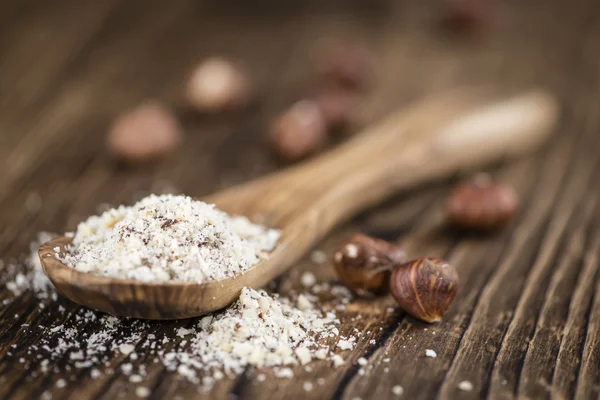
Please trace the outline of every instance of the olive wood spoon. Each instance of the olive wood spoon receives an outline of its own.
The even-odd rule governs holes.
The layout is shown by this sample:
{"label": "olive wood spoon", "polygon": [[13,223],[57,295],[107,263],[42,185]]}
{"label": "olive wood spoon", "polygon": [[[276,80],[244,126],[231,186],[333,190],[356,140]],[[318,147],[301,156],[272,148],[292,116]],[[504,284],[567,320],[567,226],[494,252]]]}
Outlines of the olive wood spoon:
{"label": "olive wood spoon", "polygon": [[56,257],[55,247],[63,254],[70,239],[62,236],[41,246],[39,253],[44,271],[60,293],[77,303],[115,315],[152,319],[174,319],[198,316],[223,308],[236,299],[243,287],[260,288],[286,270],[337,224],[398,191],[429,181],[450,176],[463,170],[533,151],[549,136],[558,114],[557,105],[551,96],[539,90],[500,100],[486,89],[464,89],[428,98],[390,116],[332,151],[299,165],[248,183],[233,187],[203,199],[232,214],[245,215],[254,221],[282,230],[282,236],[267,260],[261,262],[236,277],[202,283],[172,282],[156,284],[101,276],[79,272],[61,263]]}

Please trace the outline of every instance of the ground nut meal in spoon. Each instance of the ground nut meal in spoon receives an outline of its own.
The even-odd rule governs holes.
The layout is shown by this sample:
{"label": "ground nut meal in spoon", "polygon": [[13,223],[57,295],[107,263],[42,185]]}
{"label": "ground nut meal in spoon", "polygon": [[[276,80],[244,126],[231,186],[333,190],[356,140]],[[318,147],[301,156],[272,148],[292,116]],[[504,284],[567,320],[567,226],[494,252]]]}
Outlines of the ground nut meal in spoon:
{"label": "ground nut meal in spoon", "polygon": [[162,195],[151,195],[130,206],[122,206],[109,210],[98,216],[93,216],[78,225],[76,232],[70,235],[73,239],[67,253],[59,257],[64,264],[78,271],[118,278],[160,283],[170,281],[204,282],[236,276],[267,257],[279,238],[281,232],[251,223],[247,218],[239,216],[232,217],[210,205],[186,196]]}

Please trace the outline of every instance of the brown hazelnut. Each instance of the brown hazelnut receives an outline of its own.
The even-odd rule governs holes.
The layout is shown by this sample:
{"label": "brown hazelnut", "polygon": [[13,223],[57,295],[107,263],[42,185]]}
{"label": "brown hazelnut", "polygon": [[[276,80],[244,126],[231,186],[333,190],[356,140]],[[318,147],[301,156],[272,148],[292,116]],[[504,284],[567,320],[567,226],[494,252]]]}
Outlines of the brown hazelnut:
{"label": "brown hazelnut", "polygon": [[445,0],[445,20],[446,26],[456,32],[460,32],[467,33],[477,31],[482,31],[486,26],[490,24],[490,18],[494,12],[493,7],[492,0]]}
{"label": "brown hazelnut", "polygon": [[430,323],[440,321],[442,316],[450,306],[456,295],[459,281],[457,272],[451,265],[441,259],[433,258],[420,258],[395,267],[391,273],[389,283],[391,293],[404,311],[414,317]]}
{"label": "brown hazelnut", "polygon": [[319,107],[328,126],[334,128],[350,125],[355,117],[359,102],[359,96],[354,92],[342,87],[328,86],[322,88],[316,95],[315,100]]}
{"label": "brown hazelnut", "polygon": [[451,225],[458,228],[484,231],[498,228],[508,223],[515,213],[518,203],[518,196],[512,187],[494,182],[488,174],[479,174],[472,179],[458,184],[453,190],[447,199],[446,208],[447,219]]}
{"label": "brown hazelnut", "polygon": [[322,113],[314,101],[304,100],[296,103],[273,122],[269,131],[269,139],[274,149],[284,158],[290,160],[296,160],[304,157],[314,152],[318,149],[323,146],[326,140],[326,126]]}
{"label": "brown hazelnut", "polygon": [[139,162],[160,157],[172,151],[181,144],[181,135],[177,120],[166,107],[155,101],[150,101],[140,105],[133,109],[124,113],[115,120],[107,135],[107,146],[110,152],[121,159],[130,162]]}
{"label": "brown hazelnut", "polygon": [[406,253],[398,247],[386,241],[373,238],[360,234],[356,234],[340,246],[333,254],[334,265],[339,276],[345,285],[359,295],[368,297],[387,292],[389,273],[394,266],[400,264],[406,260]]}
{"label": "brown hazelnut", "polygon": [[346,41],[330,38],[320,42],[314,57],[314,61],[319,74],[326,84],[336,84],[354,90],[365,90],[370,84],[374,75],[373,60],[373,56],[367,47],[357,42]]}
{"label": "brown hazelnut", "polygon": [[236,66],[232,63],[222,58],[214,57],[206,60],[196,67],[192,73],[187,83],[187,99],[192,106],[199,111],[211,113],[240,108],[246,104],[250,96],[249,82],[245,74]]}

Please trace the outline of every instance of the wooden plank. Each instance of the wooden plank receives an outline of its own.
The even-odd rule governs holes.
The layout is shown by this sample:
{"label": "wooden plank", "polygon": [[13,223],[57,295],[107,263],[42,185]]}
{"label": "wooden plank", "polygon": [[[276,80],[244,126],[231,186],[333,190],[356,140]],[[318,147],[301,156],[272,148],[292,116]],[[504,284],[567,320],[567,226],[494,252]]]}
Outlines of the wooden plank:
{"label": "wooden plank", "polygon": [[[354,300],[341,315],[343,333],[357,328],[365,333],[343,368],[333,369],[325,362],[311,363],[310,370],[295,368],[295,380],[276,380],[268,370],[265,382],[255,380],[257,370],[219,383],[211,393],[198,393],[198,388],[148,358],[140,346],[137,361],[108,351],[111,372],[93,380],[88,369],[65,371],[69,361],[66,353],[56,361],[59,372],[43,372],[39,360],[27,352],[30,345],[39,343],[42,332],[21,324],[74,324],[82,338],[98,326],[77,320],[81,309],[64,300],[43,302],[44,310],[30,292],[0,308],[0,398],[36,398],[47,392],[56,398],[95,398],[134,397],[135,387],[119,367],[125,362],[149,366],[145,384],[155,398],[195,397],[202,398],[394,398],[392,388],[401,384],[405,398],[594,398],[600,393],[600,313],[598,259],[600,209],[595,179],[598,173],[599,42],[598,5],[592,0],[576,0],[566,7],[559,1],[532,0],[512,5],[515,17],[490,34],[485,43],[441,40],[438,32],[431,28],[434,5],[413,1],[340,2],[250,3],[211,2],[85,3],[67,1],[35,8],[12,5],[5,9],[17,18],[1,28],[0,47],[7,56],[0,60],[1,104],[22,93],[24,97],[0,109],[1,149],[5,174],[0,175],[0,253],[4,260],[22,253],[37,230],[68,230],[103,203],[126,203],[160,185],[173,185],[185,193],[200,195],[267,173],[281,166],[264,145],[264,130],[273,115],[306,93],[312,78],[307,54],[319,36],[339,33],[364,37],[380,57],[377,71],[381,79],[361,108],[359,124],[365,124],[420,95],[461,83],[494,82],[516,89],[538,84],[553,88],[565,105],[564,118],[554,141],[534,158],[490,170],[516,187],[523,201],[519,217],[504,231],[485,237],[459,235],[443,227],[443,198],[450,182],[402,194],[334,231],[319,247],[328,253],[351,232],[364,231],[402,244],[411,255],[445,256],[460,269],[463,290],[442,324],[424,325],[394,308],[393,299]],[[117,112],[149,96],[158,97],[175,107],[186,132],[185,145],[176,157],[142,168],[116,168],[103,153],[103,133]],[[259,88],[256,103],[246,112],[214,118],[199,117],[185,109],[182,99],[182,78],[197,59],[218,52],[244,61]],[[284,295],[299,290],[301,271],[313,271],[320,281],[336,281],[330,264],[318,265],[307,258],[273,285],[275,291]],[[175,330],[194,321],[149,324],[148,331],[175,337]],[[23,205],[33,191],[42,196],[43,208],[36,212],[23,212]],[[474,384],[473,392],[459,391],[456,386],[465,379]],[[368,359],[364,375],[356,362],[359,356]],[[0,300],[12,298],[5,288],[0,288]],[[435,349],[438,358],[425,357],[425,349]],[[29,70],[30,81],[19,78],[23,69]],[[303,382],[316,384],[311,392],[304,391]],[[55,387],[58,378],[66,379],[66,388]],[[37,53],[41,61],[28,68]],[[55,24],[68,18],[65,27]]]}

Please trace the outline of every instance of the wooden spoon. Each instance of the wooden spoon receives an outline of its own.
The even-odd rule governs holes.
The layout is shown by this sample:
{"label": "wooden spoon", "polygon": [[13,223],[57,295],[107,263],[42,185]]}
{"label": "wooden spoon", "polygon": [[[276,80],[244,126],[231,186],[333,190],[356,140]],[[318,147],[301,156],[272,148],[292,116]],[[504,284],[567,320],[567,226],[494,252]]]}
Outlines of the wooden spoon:
{"label": "wooden spoon", "polygon": [[435,96],[394,114],[333,151],[305,163],[254,181],[231,188],[203,199],[232,214],[245,215],[257,222],[282,230],[282,237],[269,258],[236,277],[202,283],[177,282],[154,284],[82,273],[64,265],[56,258],[55,249],[62,253],[71,239],[61,237],[42,245],[39,252],[44,271],[60,293],[77,303],[115,315],[153,319],[172,319],[194,317],[220,309],[235,300],[244,286],[260,288],[292,265],[336,224],[397,191],[434,179],[446,177],[465,169],[532,151],[546,139],[557,117],[557,106],[551,96],[541,91],[534,91],[511,98],[493,102],[489,91],[468,89]]}

